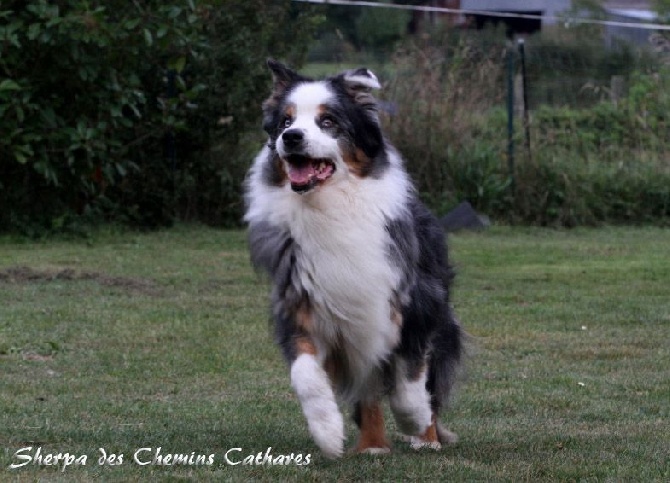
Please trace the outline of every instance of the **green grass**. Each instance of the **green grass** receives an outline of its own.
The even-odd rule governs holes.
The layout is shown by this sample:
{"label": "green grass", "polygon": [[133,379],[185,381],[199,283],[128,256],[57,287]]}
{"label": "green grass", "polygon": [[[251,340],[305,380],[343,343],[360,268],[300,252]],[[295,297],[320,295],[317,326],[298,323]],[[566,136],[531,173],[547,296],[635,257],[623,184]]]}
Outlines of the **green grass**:
{"label": "green grass", "polygon": [[[499,227],[483,233],[451,236],[451,251],[459,273],[454,295],[455,308],[472,338],[467,374],[444,421],[462,440],[438,452],[414,452],[394,438],[394,453],[383,457],[348,455],[336,462],[322,458],[309,436],[300,409],[289,385],[287,369],[271,339],[267,309],[267,287],[250,269],[244,233],[185,226],[155,233],[99,233],[87,241],[25,242],[0,238],[0,481],[85,481],[190,480],[231,481],[326,480],[349,481],[666,481],[670,479],[670,231],[657,228],[612,228],[565,231]],[[162,448],[162,453],[215,454],[213,466],[139,466],[132,461],[134,451],[143,447]],[[10,471],[17,449],[41,446],[43,453],[88,454],[87,466],[63,468],[30,465]],[[312,454],[308,466],[226,466],[223,455],[231,448],[243,448],[236,458],[268,450],[275,454]],[[121,466],[98,466],[99,448],[124,457]],[[348,446],[356,442],[353,424],[348,422]]]}

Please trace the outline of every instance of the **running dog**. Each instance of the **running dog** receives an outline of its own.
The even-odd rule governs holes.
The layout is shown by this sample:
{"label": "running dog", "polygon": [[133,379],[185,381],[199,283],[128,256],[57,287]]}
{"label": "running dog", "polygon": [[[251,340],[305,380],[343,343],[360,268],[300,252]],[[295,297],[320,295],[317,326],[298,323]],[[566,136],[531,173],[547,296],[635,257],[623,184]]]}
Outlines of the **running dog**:
{"label": "running dog", "polygon": [[297,395],[313,439],[327,457],[336,458],[343,454],[344,425],[338,402],[350,405],[361,435],[355,450],[365,453],[385,453],[391,451],[384,427],[381,399],[387,395],[397,425],[414,447],[440,448],[441,444],[454,441],[456,436],[441,426],[437,418],[452,388],[463,349],[463,333],[448,301],[452,274],[448,260],[444,233],[438,221],[419,200],[399,152],[384,138],[372,89],[381,88],[377,77],[367,69],[350,70],[322,80],[310,79],[271,59],[267,62],[275,81],[270,97],[263,103],[263,126],[270,139],[255,159],[245,182],[245,200],[252,264],[269,274],[273,285],[271,302],[276,338],[290,366],[290,382]]}

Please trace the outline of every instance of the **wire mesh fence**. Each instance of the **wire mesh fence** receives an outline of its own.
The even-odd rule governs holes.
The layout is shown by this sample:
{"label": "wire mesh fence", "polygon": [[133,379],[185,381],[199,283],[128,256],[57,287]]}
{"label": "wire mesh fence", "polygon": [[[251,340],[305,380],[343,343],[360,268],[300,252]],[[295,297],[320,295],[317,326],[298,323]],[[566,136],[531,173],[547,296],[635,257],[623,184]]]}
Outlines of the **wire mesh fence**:
{"label": "wire mesh fence", "polygon": [[666,30],[637,29],[633,39],[617,36],[605,25],[577,25],[558,22],[531,35],[513,35],[502,25],[476,30],[440,21],[395,43],[393,48],[355,47],[339,30],[324,31],[309,53],[308,74],[325,74],[363,64],[375,70],[384,83],[382,114],[391,141],[401,149],[422,192],[439,209],[446,210],[464,198],[490,214],[524,222],[571,225],[584,223],[666,221],[670,215],[670,130],[668,124],[670,108],[670,40]]}

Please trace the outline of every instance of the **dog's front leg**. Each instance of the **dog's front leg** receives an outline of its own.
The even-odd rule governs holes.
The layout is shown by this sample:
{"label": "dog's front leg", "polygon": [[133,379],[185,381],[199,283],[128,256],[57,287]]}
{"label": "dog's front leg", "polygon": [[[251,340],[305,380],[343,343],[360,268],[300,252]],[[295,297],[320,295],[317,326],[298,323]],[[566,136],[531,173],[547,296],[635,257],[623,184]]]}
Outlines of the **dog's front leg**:
{"label": "dog's front leg", "polygon": [[302,352],[300,348],[296,358],[291,365],[291,384],[297,395],[308,424],[311,435],[326,457],[337,458],[343,454],[344,434],[344,425],[342,415],[338,408],[333,390],[328,376],[318,359],[313,344],[307,343],[302,345]]}
{"label": "dog's front leg", "polygon": [[360,437],[355,451],[359,453],[378,454],[390,453],[390,446],[386,440],[383,410],[379,401],[374,401],[370,402],[360,402],[356,405],[354,418],[360,429]]}

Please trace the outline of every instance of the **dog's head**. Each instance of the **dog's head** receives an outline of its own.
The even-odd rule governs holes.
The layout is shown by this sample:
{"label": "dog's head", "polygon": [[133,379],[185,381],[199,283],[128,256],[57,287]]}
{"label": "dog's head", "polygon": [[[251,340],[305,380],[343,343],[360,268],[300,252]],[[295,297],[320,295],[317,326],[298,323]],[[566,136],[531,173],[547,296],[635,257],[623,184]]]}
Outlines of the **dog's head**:
{"label": "dog's head", "polygon": [[268,65],[273,75],[274,84],[272,93],[263,105],[264,121],[263,126],[270,138],[269,145],[273,153],[269,176],[273,183],[278,185],[289,184],[295,192],[305,193],[349,176],[365,177],[378,175],[387,163],[383,138],[377,113],[376,101],[369,91],[381,87],[376,76],[367,69],[349,70],[323,80],[314,80],[303,76],[274,60],[269,60]]}

